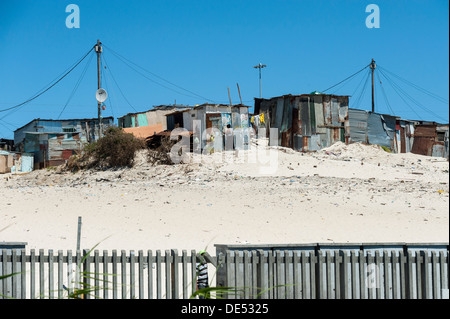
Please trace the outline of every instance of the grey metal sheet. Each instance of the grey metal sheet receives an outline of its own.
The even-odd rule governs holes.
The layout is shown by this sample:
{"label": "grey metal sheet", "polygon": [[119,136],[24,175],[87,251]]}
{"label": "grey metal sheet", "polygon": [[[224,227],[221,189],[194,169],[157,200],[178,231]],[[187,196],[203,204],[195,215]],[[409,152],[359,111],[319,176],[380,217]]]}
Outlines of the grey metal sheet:
{"label": "grey metal sheet", "polygon": [[391,148],[391,138],[387,130],[388,129],[385,123],[383,116],[379,114],[375,113],[369,113],[368,120],[368,142],[371,144],[375,144]]}
{"label": "grey metal sheet", "polygon": [[368,143],[368,112],[363,110],[353,109],[349,109],[350,136],[352,142],[357,142]]}

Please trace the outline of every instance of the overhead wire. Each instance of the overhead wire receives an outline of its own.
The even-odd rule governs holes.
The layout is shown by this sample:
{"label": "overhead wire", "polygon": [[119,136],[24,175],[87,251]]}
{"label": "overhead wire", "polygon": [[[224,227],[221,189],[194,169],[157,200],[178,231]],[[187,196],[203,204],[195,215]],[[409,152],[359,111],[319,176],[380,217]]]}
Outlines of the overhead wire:
{"label": "overhead wire", "polygon": [[109,87],[106,74],[107,67],[106,62],[107,61],[104,61],[104,57],[102,54],[102,61],[104,62],[104,66],[102,62],[102,70],[101,68],[103,75],[103,81],[105,84],[106,91],[110,93],[108,95],[109,105],[111,109],[112,116],[115,117],[113,108],[112,97],[112,91],[109,90]]}
{"label": "overhead wire", "polygon": [[425,94],[429,95],[429,96],[434,98],[437,100],[447,104],[449,103],[449,100],[446,99],[437,95],[405,79],[386,69],[385,68],[378,65],[377,67],[381,69],[383,71],[395,77],[399,80],[411,86]]}
{"label": "overhead wire", "polygon": [[[200,98],[211,102],[215,102],[215,101],[198,94],[190,90],[184,88],[158,75],[141,66],[130,60],[126,58],[109,47],[105,45],[103,46],[108,49],[108,50],[126,65],[139,74],[154,83],[158,85],[174,92],[178,94],[194,98]],[[130,65],[131,64],[159,79],[179,89],[191,94],[182,93],[174,89],[160,83],[148,77],[137,70]]]}
{"label": "overhead wire", "polygon": [[70,95],[63,108],[58,116],[58,118],[59,120],[61,116],[70,102],[77,90],[79,86],[85,75],[94,55],[91,55],[86,64],[78,80],[75,85],[75,86]]}
{"label": "overhead wire", "polygon": [[122,90],[118,84],[113,74],[109,64],[108,64],[104,54],[103,52],[102,56],[105,62],[106,68],[107,66],[107,71],[108,71],[122,96],[129,106],[136,112],[138,112],[135,107],[131,104],[124,94]]}
{"label": "overhead wire", "polygon": [[[34,96],[23,102],[13,106],[4,109],[0,109],[0,112],[5,112],[11,110],[16,109],[32,101],[40,96],[52,88],[57,84],[75,69],[92,51],[94,49],[94,45],[81,59],[62,76],[57,79],[56,81],[45,89],[40,91],[40,92],[35,94]],[[2,119],[4,118],[3,116]]]}
{"label": "overhead wire", "polygon": [[370,66],[370,64],[366,66],[360,70],[349,76],[341,81],[330,87],[325,90],[320,91],[323,93],[329,90],[346,81],[355,76]]}
{"label": "overhead wire", "polygon": [[358,96],[355,100],[354,107],[358,108],[358,106],[361,101],[367,86],[368,81],[370,77],[370,71],[371,73],[370,69],[367,73],[364,84],[361,91],[360,92]]}
{"label": "overhead wire", "polygon": [[400,91],[396,88],[395,84],[391,83],[382,71],[380,69],[380,73],[392,87],[397,94],[403,101],[411,110],[419,119],[420,117],[420,116],[415,110],[404,98],[399,92]]}
{"label": "overhead wire", "polygon": [[[444,121],[448,121],[447,120],[427,108],[417,101],[407,93],[396,83],[390,78],[381,70],[380,71],[380,72],[390,83],[393,87],[395,86],[398,90],[399,91],[413,103],[424,111],[427,112]],[[417,112],[414,111],[415,114],[420,117]]]}
{"label": "overhead wire", "polygon": [[393,110],[387,97],[387,95],[385,91],[384,86],[379,75],[379,71],[376,71],[375,74],[380,84],[381,89],[386,105],[390,111],[393,115],[395,114]]}

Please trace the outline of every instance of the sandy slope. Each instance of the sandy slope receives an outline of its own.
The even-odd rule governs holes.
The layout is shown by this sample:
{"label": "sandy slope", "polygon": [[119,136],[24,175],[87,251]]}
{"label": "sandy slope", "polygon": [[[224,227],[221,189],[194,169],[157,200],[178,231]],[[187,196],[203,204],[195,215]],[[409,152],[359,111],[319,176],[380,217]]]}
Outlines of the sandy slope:
{"label": "sandy slope", "polygon": [[[377,147],[358,144],[347,145],[339,143],[318,152],[304,154],[283,148],[269,148],[273,151],[272,166],[277,169],[269,174],[268,165],[261,163],[264,158],[254,151],[240,152],[244,163],[213,161],[214,156],[204,157],[203,162],[168,166],[151,166],[145,162],[145,154],[139,154],[134,168],[128,169],[73,173],[43,170],[20,176],[0,175],[0,241],[28,241],[27,249],[75,249],[78,215],[83,217],[81,248],[90,248],[99,243],[96,249],[119,250],[160,249],[197,250],[205,248],[211,253],[215,252],[214,244],[272,244],[334,242],[449,242],[449,164],[445,159],[406,154],[389,154]],[[227,152],[219,155],[234,156],[235,152]]]}

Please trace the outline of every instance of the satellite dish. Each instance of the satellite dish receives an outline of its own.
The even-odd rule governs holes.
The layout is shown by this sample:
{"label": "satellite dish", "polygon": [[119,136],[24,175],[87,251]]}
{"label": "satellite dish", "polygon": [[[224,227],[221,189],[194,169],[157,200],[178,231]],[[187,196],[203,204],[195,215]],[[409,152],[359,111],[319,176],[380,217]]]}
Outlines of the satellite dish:
{"label": "satellite dish", "polygon": [[107,92],[103,89],[101,88],[96,91],[96,98],[99,103],[100,103],[104,102],[107,98]]}

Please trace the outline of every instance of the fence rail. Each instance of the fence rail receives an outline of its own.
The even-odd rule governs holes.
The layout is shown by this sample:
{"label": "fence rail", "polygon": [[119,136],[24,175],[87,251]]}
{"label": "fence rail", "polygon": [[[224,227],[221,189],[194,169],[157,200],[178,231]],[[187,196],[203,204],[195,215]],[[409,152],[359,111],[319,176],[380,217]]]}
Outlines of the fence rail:
{"label": "fence rail", "polygon": [[105,250],[101,253],[97,250],[91,252],[77,250],[74,255],[70,250],[66,252],[59,251],[55,254],[51,249],[46,253],[42,249],[37,253],[33,250],[27,255],[24,250],[5,250],[0,250],[0,277],[9,276],[0,280],[0,298],[19,298],[24,299],[47,298],[65,298],[76,297],[80,298],[125,299],[143,298],[152,299],[189,298],[196,289],[196,264],[199,259],[194,249],[189,254],[184,249],[180,255],[177,250],[155,251],[147,251],[129,252],[113,250],[111,254]]}
{"label": "fence rail", "polygon": [[373,252],[361,250],[314,250],[310,251],[290,250],[262,251],[264,250],[238,251],[229,250],[218,256],[218,272],[217,285],[225,287],[229,286],[242,288],[238,294],[231,294],[228,298],[299,299],[439,299],[448,298],[449,278],[449,264],[448,250],[444,251],[423,250],[411,251],[386,250]]}
{"label": "fence rail", "polygon": [[[250,250],[217,252],[217,257],[207,257],[210,282],[216,281],[215,287],[233,287],[226,298],[303,299],[439,299],[448,298],[449,278],[449,254],[447,249],[404,250],[400,249],[368,250],[347,249],[277,250]],[[179,254],[177,250],[137,251],[70,251],[34,250],[2,249],[0,253],[0,298],[20,298],[24,299],[45,298],[63,298],[78,297],[82,298],[125,299],[135,298],[150,299],[190,298],[196,290],[196,264],[201,260],[194,249],[188,253],[185,249]]]}

